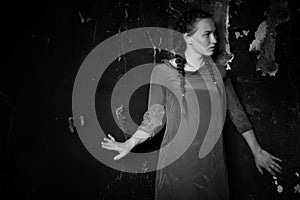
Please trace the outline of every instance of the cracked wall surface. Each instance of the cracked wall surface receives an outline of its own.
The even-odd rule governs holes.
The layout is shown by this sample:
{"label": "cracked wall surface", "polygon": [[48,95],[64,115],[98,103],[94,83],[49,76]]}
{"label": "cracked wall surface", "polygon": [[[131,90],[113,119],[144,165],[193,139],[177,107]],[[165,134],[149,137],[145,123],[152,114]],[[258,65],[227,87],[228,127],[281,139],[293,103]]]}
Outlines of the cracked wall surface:
{"label": "cracked wall surface", "polygon": [[[276,179],[265,173],[262,177],[256,170],[251,153],[243,140],[230,122],[226,122],[224,133],[227,146],[229,176],[231,184],[232,199],[299,199],[299,180],[300,166],[299,153],[300,113],[299,82],[300,78],[299,59],[299,33],[297,29],[300,8],[296,1],[278,0],[249,1],[243,0],[179,0],[149,1],[138,0],[66,1],[47,1],[14,2],[8,3],[2,13],[3,27],[1,34],[3,41],[3,59],[5,63],[1,69],[0,99],[2,126],[0,145],[2,166],[0,177],[0,192],[14,198],[43,199],[55,199],[59,197],[70,199],[152,199],[154,195],[154,183],[155,173],[147,171],[147,163],[140,163],[145,174],[137,174],[114,170],[105,166],[92,157],[82,144],[74,128],[70,132],[68,120],[72,113],[71,103],[74,80],[82,62],[91,50],[100,43],[113,35],[133,28],[149,26],[171,27],[184,11],[193,8],[202,8],[213,13],[217,26],[219,46],[217,52],[227,59],[234,57],[228,68],[237,92],[255,129],[258,140],[269,151],[284,160],[284,173]],[[106,106],[99,112],[104,115],[103,121],[108,131],[112,132],[117,140],[122,141],[129,135],[123,134],[131,131],[127,126],[126,116],[129,112],[136,121],[140,120],[146,105],[139,102],[146,102],[147,87],[141,89],[132,101],[133,108],[125,108],[122,103],[114,110],[121,128],[117,127],[110,117],[110,96],[108,92],[123,74],[142,60],[152,62],[160,51],[146,50],[137,54],[120,55],[109,75],[102,80],[104,90],[98,104]],[[160,137],[137,147],[136,152],[147,151],[159,146]]]}
{"label": "cracked wall surface", "polygon": [[275,76],[279,66],[276,62],[275,54],[276,42],[276,27],[282,23],[288,21],[290,13],[288,3],[288,1],[272,1],[268,10],[264,13],[267,19],[260,24],[255,34],[255,39],[250,45],[249,51],[253,51],[258,53],[257,58],[256,70],[261,70],[263,76],[267,74],[271,76]]}

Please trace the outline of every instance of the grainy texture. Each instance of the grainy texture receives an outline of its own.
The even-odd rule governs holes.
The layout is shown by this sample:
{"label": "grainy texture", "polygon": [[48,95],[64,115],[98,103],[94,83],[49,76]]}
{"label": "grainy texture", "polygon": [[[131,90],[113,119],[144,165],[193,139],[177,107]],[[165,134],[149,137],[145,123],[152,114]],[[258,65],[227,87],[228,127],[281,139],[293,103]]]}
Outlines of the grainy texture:
{"label": "grainy texture", "polygon": [[[275,181],[266,171],[262,177],[256,169],[248,147],[228,119],[224,131],[228,157],[229,174],[232,199],[240,200],[299,199],[300,169],[300,108],[299,89],[300,85],[299,50],[299,36],[297,20],[299,16],[299,6],[297,0],[279,1],[271,0],[253,1],[233,0],[229,2],[225,0],[156,0],[150,1],[146,0],[58,1],[28,1],[8,3],[1,13],[2,25],[1,33],[4,65],[2,64],[0,76],[1,83],[0,87],[1,127],[0,154],[1,160],[0,194],[13,199],[125,199],[153,199],[155,173],[133,174],[116,171],[105,166],[92,157],[83,145],[77,135],[70,133],[68,125],[68,117],[72,116],[72,89],[76,74],[83,60],[94,47],[109,37],[119,32],[134,28],[148,26],[171,27],[182,12],[190,8],[201,7],[212,12],[218,20],[219,33],[224,33],[228,27],[228,34],[219,34],[219,51],[235,54],[230,74],[237,92],[249,116],[260,144],[273,154],[283,159],[284,172]],[[153,51],[146,50],[135,54],[127,54],[102,81],[106,89],[102,93],[107,96],[98,103],[102,105],[109,105],[110,91],[118,77],[133,67],[147,61],[153,61]],[[257,53],[249,51],[250,45],[255,38],[255,32],[263,21],[268,21],[271,27],[269,38],[263,46],[263,55],[270,55],[265,66],[265,61],[257,58]],[[146,108],[147,86],[139,90],[133,95],[130,110],[133,120],[140,121]],[[117,140],[123,140],[126,136],[108,118],[112,116],[107,109],[107,121],[103,121],[109,131],[113,132]],[[158,147],[162,136],[158,137],[137,147],[135,152],[152,150]],[[229,5],[229,13],[221,13],[226,11]],[[265,16],[265,11],[271,15]]]}

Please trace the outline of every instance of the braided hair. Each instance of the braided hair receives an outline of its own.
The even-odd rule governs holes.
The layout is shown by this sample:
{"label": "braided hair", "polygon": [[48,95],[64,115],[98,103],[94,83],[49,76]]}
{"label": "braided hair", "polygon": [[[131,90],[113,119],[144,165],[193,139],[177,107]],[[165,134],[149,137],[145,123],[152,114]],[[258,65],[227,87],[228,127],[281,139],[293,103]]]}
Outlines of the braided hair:
{"label": "braided hair", "polygon": [[[196,28],[197,22],[199,22],[201,19],[210,18],[213,16],[209,13],[199,9],[197,10],[190,10],[184,13],[178,20],[175,25],[174,30],[181,33],[185,33],[189,36],[193,35],[197,30]],[[180,80],[180,86],[182,94],[182,96],[184,96],[186,91],[185,86],[186,82],[185,81],[185,74],[184,67],[186,63],[186,59],[181,57],[180,55],[185,55],[183,54],[186,48],[186,44],[183,38],[174,38],[173,44],[174,46],[174,54],[172,54],[171,58],[175,58],[175,62],[177,65],[178,76]]]}

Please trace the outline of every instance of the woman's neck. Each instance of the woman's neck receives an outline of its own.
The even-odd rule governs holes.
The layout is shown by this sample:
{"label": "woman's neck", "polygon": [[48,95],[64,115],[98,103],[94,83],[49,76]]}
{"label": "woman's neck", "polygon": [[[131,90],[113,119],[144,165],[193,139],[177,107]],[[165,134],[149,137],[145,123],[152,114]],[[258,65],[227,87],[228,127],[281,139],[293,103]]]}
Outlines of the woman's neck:
{"label": "woman's neck", "polygon": [[189,48],[187,48],[184,53],[185,55],[185,56],[187,63],[185,67],[185,70],[190,71],[196,71],[203,66],[204,60],[204,56],[202,55],[197,54],[192,50]]}

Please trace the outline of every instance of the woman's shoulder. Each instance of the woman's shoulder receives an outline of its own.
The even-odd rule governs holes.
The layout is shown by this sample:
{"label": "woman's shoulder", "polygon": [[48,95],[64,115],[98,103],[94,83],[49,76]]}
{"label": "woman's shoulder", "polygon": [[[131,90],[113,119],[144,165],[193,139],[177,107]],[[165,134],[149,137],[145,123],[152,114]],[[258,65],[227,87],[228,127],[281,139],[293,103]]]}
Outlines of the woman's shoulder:
{"label": "woman's shoulder", "polygon": [[162,59],[162,62],[155,66],[154,69],[156,68],[157,69],[166,71],[170,72],[171,71],[176,71],[176,68],[177,66],[175,62],[175,59],[171,59],[171,60],[164,59],[163,61]]}
{"label": "woman's shoulder", "polygon": [[170,60],[162,60],[162,62],[155,65],[152,71],[151,76],[154,79],[162,79],[166,80],[167,79],[171,76],[174,76],[177,72],[176,68],[173,66]]}

